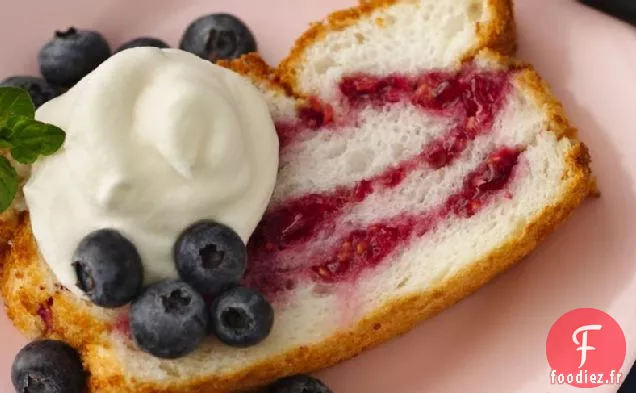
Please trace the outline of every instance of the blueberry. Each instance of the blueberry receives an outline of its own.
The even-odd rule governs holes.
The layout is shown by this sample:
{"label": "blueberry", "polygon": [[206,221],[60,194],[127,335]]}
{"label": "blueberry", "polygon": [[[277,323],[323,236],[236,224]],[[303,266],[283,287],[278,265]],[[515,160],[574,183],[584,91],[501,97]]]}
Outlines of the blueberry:
{"label": "blueberry", "polygon": [[117,48],[116,52],[120,52],[129,48],[142,47],[168,48],[170,46],[163,41],[159,39],[151,37],[141,37],[129,41],[123,44],[118,48]]}
{"label": "blueberry", "polygon": [[141,296],[132,303],[130,315],[130,328],[134,340],[141,349],[159,358],[174,359],[189,354],[199,346],[208,333],[208,315],[204,299],[193,288],[183,281],[174,280],[160,281],[147,288]]}
{"label": "blueberry", "polygon": [[12,87],[21,88],[27,90],[36,108],[40,107],[44,103],[60,95],[61,93],[60,89],[49,84],[42,78],[26,76],[14,76],[6,79],[0,83],[0,87]]}
{"label": "blueberry", "polygon": [[51,340],[39,340],[27,344],[16,356],[12,365],[11,379],[17,393],[82,393],[85,387],[86,377],[79,354],[71,347],[64,342]]}
{"label": "blueberry", "polygon": [[173,254],[177,269],[182,279],[190,284],[198,291],[204,294],[215,295],[238,283],[245,273],[247,262],[246,246],[237,233],[227,226],[211,220],[204,220],[191,225],[182,232],[175,243]]}
{"label": "blueberry", "polygon": [[274,383],[267,389],[267,393],[333,393],[323,382],[313,377],[305,375],[296,375],[290,377],[284,378]]}
{"label": "blueberry", "polygon": [[207,59],[213,62],[223,59],[229,60],[237,58],[244,54],[257,51],[257,45],[253,35],[244,22],[232,15],[223,13],[221,14],[212,14],[201,17],[192,22],[186,30],[180,42],[179,48],[192,53],[202,58]]}
{"label": "blueberry", "polygon": [[113,308],[122,306],[130,302],[140,293],[143,282],[143,266],[139,255],[134,245],[119,232],[112,229],[102,229],[91,233],[81,240],[73,256],[73,266],[77,279],[77,285],[96,305],[107,308]]}
{"label": "blueberry", "polygon": [[39,58],[41,73],[48,82],[54,85],[66,87],[72,86],[110,57],[111,53],[110,47],[105,39],[100,33],[94,31],[80,30],[72,27],[65,31],[56,31],[53,39],[46,44],[39,52]]}
{"label": "blueberry", "polygon": [[214,300],[210,308],[210,322],[213,333],[223,342],[231,346],[242,348],[252,346],[261,342],[270,334],[274,320],[274,310],[270,303],[259,293],[251,289],[238,286],[223,293]]}

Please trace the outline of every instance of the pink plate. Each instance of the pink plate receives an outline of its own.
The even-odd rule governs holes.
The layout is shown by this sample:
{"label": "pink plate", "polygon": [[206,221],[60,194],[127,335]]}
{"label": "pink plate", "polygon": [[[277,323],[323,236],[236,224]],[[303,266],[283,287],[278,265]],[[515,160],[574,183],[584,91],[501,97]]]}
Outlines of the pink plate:
{"label": "pink plate", "polygon": [[[558,317],[575,308],[592,307],[604,310],[619,322],[627,337],[627,357],[622,370],[625,374],[636,357],[636,265],[635,261],[636,219],[636,30],[569,0],[516,0],[520,56],[535,65],[562,100],[572,120],[591,149],[603,198],[588,202],[542,246],[522,263],[473,296],[407,335],[321,374],[337,393],[435,393],[480,392],[529,393],[574,391],[578,389],[551,385],[545,351],[546,334]],[[208,12],[229,11],[245,19],[255,32],[263,55],[271,64],[280,60],[307,24],[334,9],[351,5],[355,0],[238,0],[226,1],[192,0],[188,1],[164,0],[54,1],[22,0],[5,3],[0,16],[0,77],[28,73],[36,74],[36,52],[54,31],[72,25],[103,31],[113,46],[140,35],[150,34],[166,39],[174,47],[186,25],[194,18]],[[16,352],[25,342],[2,315],[0,322],[0,392],[12,392],[8,370]],[[617,385],[596,388],[596,392],[616,392]]]}

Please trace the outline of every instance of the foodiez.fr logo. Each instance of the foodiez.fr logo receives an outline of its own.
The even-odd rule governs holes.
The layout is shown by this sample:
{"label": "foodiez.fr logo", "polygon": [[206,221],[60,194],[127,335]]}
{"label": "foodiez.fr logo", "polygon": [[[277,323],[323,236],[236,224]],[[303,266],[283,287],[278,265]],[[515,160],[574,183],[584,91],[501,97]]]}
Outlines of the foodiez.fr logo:
{"label": "foodiez.fr logo", "polygon": [[611,316],[600,310],[587,308],[570,311],[557,320],[550,330],[546,343],[546,353],[551,369],[549,379],[551,384],[567,384],[575,387],[589,388],[612,384],[619,385],[623,382],[623,375],[619,372],[626,358],[626,342],[624,334],[620,326]]}

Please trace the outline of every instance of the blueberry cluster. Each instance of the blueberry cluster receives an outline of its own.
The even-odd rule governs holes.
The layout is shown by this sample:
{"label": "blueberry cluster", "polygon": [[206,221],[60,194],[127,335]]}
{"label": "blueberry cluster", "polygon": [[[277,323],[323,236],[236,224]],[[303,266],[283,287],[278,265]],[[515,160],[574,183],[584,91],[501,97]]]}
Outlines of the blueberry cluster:
{"label": "blueberry cluster", "polygon": [[[78,287],[98,306],[109,308],[120,307],[131,302],[130,315],[130,329],[134,340],[141,349],[157,357],[173,359],[184,356],[195,350],[210,332],[227,345],[243,348],[258,344],[268,336],[274,323],[274,310],[270,303],[258,292],[241,286],[240,282],[246,270],[247,258],[246,246],[236,232],[226,225],[210,220],[203,220],[187,227],[176,240],[173,250],[173,257],[180,279],[159,281],[143,289],[143,264],[135,246],[118,231],[110,229],[101,229],[87,235],[79,244],[73,256],[73,266],[76,273]],[[208,306],[204,298],[213,299]]]}
{"label": "blueberry cluster", "polygon": [[[113,229],[101,229],[88,234],[79,243],[73,255],[73,264],[78,286],[95,305],[106,308],[116,308],[131,303],[129,328],[133,339],[140,349],[160,358],[176,359],[194,351],[210,333],[224,344],[239,348],[245,348],[259,344],[269,336],[274,323],[274,309],[265,297],[257,291],[239,285],[247,266],[246,246],[236,232],[229,227],[213,220],[203,220],[186,227],[178,237],[173,248],[173,257],[180,279],[163,280],[143,288],[144,274],[142,260],[134,244],[118,231]],[[40,340],[27,345],[16,357],[12,370],[12,379],[17,392],[68,393],[82,393],[86,378],[78,352],[61,341]],[[267,388],[270,393],[332,393],[321,381],[309,376],[299,375],[279,380]]]}
{"label": "blueberry cluster", "polygon": [[[0,87],[5,86],[22,88],[28,91],[36,108],[59,95],[74,85],[112,55],[111,47],[103,35],[96,31],[79,29],[71,27],[62,31],[56,31],[53,38],[43,46],[38,55],[41,77],[29,76],[12,76],[0,82]],[[193,21],[186,29],[180,41],[179,48],[213,62],[224,59],[235,59],[246,53],[257,52],[257,45],[254,36],[244,22],[230,14],[217,13],[204,16]],[[160,39],[152,37],[140,37],[129,41],[116,48],[114,54],[133,47],[149,47],[168,48],[168,44]]]}

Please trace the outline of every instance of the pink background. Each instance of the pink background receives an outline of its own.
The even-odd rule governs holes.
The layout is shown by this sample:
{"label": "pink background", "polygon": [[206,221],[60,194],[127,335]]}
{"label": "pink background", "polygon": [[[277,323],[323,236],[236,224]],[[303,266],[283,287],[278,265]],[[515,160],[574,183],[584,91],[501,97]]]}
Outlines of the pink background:
{"label": "pink background", "polygon": [[[403,337],[321,374],[337,393],[409,393],[504,392],[526,393],[579,391],[573,388],[551,386],[548,382],[549,367],[545,357],[545,339],[552,323],[561,315],[574,308],[595,307],[610,313],[622,326],[627,337],[628,356],[624,366],[625,372],[636,356],[636,266],[634,262],[636,238],[636,215],[634,181],[636,170],[636,30],[568,0],[516,0],[520,56],[534,63],[562,100],[572,120],[580,129],[582,139],[590,146],[603,198],[588,203],[528,259],[464,302]],[[54,31],[72,25],[100,30],[108,37],[113,47],[130,38],[149,33],[165,39],[174,47],[187,23],[207,12],[230,11],[244,19],[254,29],[263,56],[273,64],[282,58],[297,35],[304,30],[308,22],[318,19],[331,10],[353,4],[353,0],[171,0],[54,1],[22,0],[5,5],[0,16],[0,78],[14,74],[37,73],[36,52]],[[9,371],[14,354],[25,343],[2,315],[0,319],[0,392],[10,392]],[[605,386],[596,392],[616,392],[617,386]]]}

